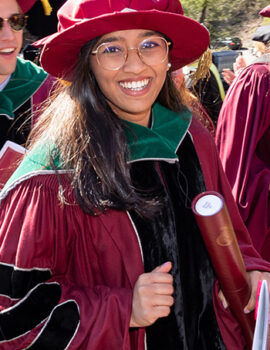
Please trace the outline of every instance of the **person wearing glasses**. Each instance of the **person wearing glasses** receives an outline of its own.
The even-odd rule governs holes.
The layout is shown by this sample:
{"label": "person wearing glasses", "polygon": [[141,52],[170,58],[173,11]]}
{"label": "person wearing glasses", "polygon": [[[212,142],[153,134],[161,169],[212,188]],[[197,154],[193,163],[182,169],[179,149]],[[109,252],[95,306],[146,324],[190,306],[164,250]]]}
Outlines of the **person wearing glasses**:
{"label": "person wearing glasses", "polygon": [[[31,128],[32,120],[25,121],[29,118],[29,111],[33,112],[35,108],[45,97],[48,93],[47,81],[48,75],[44,70],[28,61],[24,60],[18,56],[21,50],[23,41],[23,30],[27,22],[27,16],[22,11],[19,3],[15,0],[1,0],[0,5],[0,102],[0,149],[7,140],[8,140],[24,145]],[[25,0],[19,0],[25,10],[29,9],[33,3],[33,0],[28,7],[29,1]]]}
{"label": "person wearing glasses", "polygon": [[184,16],[180,2],[176,0],[113,1],[109,0],[68,0],[58,11],[58,32],[37,43],[42,46],[41,64],[48,73],[62,80],[59,90],[49,99],[30,136],[29,152],[1,192],[0,229],[0,346],[6,349],[78,349],[82,350],[205,349],[244,349],[246,344],[236,319],[218,296],[219,289],[212,264],[191,210],[191,201],[197,194],[207,190],[219,191],[225,197],[246,265],[252,291],[250,299],[243,312],[251,312],[254,308],[258,278],[269,280],[269,272],[270,265],[261,259],[253,247],[241,220],[217,155],[213,138],[187,108],[172,80],[171,72],[197,59],[209,45],[209,32],[197,22]]}

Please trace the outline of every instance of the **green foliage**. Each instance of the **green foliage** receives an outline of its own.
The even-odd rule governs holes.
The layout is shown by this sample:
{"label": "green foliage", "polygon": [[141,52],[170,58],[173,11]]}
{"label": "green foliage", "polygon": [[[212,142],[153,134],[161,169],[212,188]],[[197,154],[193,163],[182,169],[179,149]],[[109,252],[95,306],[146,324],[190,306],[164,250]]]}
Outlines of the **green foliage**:
{"label": "green foliage", "polygon": [[181,2],[185,15],[205,24],[210,32],[211,38],[212,40],[218,37],[225,36],[237,36],[237,32],[239,29],[239,23],[243,26],[250,20],[259,17],[258,12],[269,4],[269,0],[196,0],[182,0]]}

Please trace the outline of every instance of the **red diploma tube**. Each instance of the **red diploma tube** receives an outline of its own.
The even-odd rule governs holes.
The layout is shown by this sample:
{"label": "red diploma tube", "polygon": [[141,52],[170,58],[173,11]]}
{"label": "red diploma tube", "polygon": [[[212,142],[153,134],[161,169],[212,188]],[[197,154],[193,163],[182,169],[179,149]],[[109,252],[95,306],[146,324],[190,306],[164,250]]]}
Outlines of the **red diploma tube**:
{"label": "red diploma tube", "polygon": [[211,259],[214,269],[224,295],[228,302],[231,310],[239,321],[248,344],[248,348],[251,349],[255,323],[253,312],[249,314],[244,314],[243,310],[247,303],[250,297],[250,289],[246,270],[227,208],[223,197],[217,192],[210,191],[199,194],[192,202],[192,207],[195,217]]}

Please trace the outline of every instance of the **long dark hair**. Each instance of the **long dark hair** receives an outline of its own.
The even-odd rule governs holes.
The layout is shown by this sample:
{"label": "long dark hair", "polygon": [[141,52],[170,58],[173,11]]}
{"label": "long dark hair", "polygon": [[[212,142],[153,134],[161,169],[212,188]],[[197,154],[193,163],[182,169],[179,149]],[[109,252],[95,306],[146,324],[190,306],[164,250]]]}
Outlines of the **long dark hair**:
{"label": "long dark hair", "polygon": [[[149,198],[147,193],[135,188],[132,183],[130,173],[130,167],[126,160],[128,153],[123,122],[112,111],[100,89],[91,68],[89,56],[99,38],[89,42],[82,47],[70,86],[62,86],[53,101],[49,101],[31,135],[30,139],[33,147],[38,140],[46,135],[55,145],[64,168],[73,169],[70,178],[71,184],[74,189],[77,200],[82,210],[92,215],[104,211],[108,208],[113,208],[119,210],[134,210],[141,216],[152,216],[161,207],[158,198]],[[166,107],[175,111],[183,109],[183,105],[180,101],[178,92],[169,73],[158,98],[159,102]]]}

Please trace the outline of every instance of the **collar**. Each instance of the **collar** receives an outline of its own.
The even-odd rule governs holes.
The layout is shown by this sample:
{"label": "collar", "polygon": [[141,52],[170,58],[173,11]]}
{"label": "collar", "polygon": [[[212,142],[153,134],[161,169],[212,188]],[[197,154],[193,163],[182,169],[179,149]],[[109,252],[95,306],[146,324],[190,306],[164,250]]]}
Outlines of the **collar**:
{"label": "collar", "polygon": [[3,81],[0,85],[0,91],[1,91],[5,88],[9,81],[11,77],[11,75],[10,75],[4,80],[6,81]]}
{"label": "collar", "polygon": [[190,111],[186,110],[177,113],[170,110],[157,103],[155,103],[152,110],[152,126],[149,128],[130,122],[124,121],[126,125],[126,135],[129,152],[128,162],[132,162],[140,160],[153,160],[151,159],[165,160],[169,162],[173,162],[178,161],[178,157],[176,154],[177,150],[187,131],[191,122],[191,115]]}
{"label": "collar", "polygon": [[42,68],[37,66],[31,62],[22,59],[17,56],[17,61],[16,68],[10,79],[8,83],[2,91],[0,91],[0,114],[5,115],[10,119],[14,119],[14,112],[34,94],[45,80],[48,75]]}

